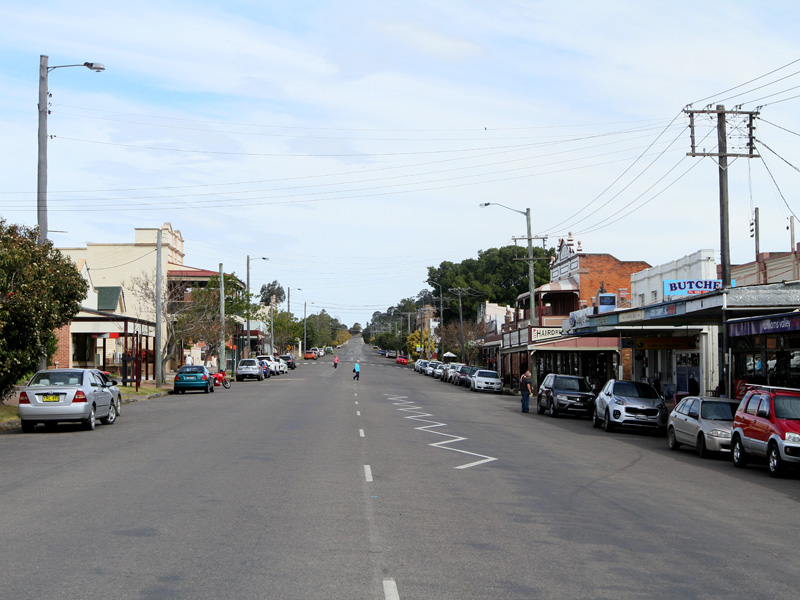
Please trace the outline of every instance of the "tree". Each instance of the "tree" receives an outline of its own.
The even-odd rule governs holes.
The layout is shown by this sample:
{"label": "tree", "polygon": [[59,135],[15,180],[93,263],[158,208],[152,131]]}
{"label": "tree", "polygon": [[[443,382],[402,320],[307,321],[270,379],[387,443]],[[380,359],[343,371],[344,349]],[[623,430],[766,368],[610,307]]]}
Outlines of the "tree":
{"label": "tree", "polygon": [[423,344],[420,343],[420,330],[412,332],[406,339],[406,346],[409,358],[414,359],[420,358],[421,353],[417,351],[417,347],[423,347],[423,351],[422,355],[429,357],[432,356],[435,347],[430,331],[426,329],[422,331],[422,336]]}
{"label": "tree", "polygon": [[281,305],[284,301],[286,296],[283,288],[275,279],[272,283],[261,285],[260,294],[260,302],[265,305],[270,305],[272,301],[272,296],[275,295],[276,299],[276,305]]}
{"label": "tree", "polygon": [[[479,302],[486,301],[506,305],[513,305],[519,294],[529,291],[527,262],[519,259],[527,256],[527,248],[520,248],[513,246],[507,246],[479,251],[477,259],[467,259],[457,264],[446,260],[437,267],[428,267],[428,283],[432,285],[438,294],[440,284],[444,294],[444,321],[449,322],[458,319],[458,298],[447,294],[448,290],[455,288],[467,288],[471,290],[470,296],[462,296],[463,315],[475,315]],[[534,257],[541,258],[534,263],[534,287],[538,287],[550,281],[549,258],[556,254],[553,248],[546,250],[536,247],[534,251]]]}
{"label": "tree", "polygon": [[48,359],[55,351],[54,330],[70,322],[79,311],[88,290],[88,285],[71,260],[54,247],[49,240],[42,244],[37,244],[38,230],[16,225],[7,225],[5,219],[0,219],[0,398],[4,398],[12,393],[18,380],[35,370],[42,357],[42,350],[47,349]]}

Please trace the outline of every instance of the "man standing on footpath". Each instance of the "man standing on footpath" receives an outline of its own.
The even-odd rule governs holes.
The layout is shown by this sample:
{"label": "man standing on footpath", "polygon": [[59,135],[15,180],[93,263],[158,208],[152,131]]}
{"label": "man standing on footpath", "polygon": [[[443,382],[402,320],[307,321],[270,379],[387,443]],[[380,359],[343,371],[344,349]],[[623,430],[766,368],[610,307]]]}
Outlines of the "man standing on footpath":
{"label": "man standing on footpath", "polygon": [[522,408],[521,413],[529,413],[529,401],[532,390],[532,380],[531,373],[528,369],[524,374],[520,380],[520,387]]}
{"label": "man standing on footpath", "polygon": [[354,367],[353,371],[354,373],[353,380],[358,381],[359,381],[360,377],[360,366],[358,361],[356,361]]}

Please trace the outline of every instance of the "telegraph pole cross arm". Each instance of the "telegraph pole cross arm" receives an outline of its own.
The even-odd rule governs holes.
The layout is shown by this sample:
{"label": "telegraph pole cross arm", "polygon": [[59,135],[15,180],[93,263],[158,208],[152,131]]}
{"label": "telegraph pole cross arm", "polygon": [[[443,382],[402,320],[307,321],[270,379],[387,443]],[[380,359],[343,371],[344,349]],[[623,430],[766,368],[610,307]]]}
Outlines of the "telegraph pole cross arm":
{"label": "telegraph pole cross arm", "polygon": [[[690,139],[691,151],[686,154],[692,157],[714,157],[718,158],[723,156],[731,158],[761,158],[755,147],[755,119],[759,116],[759,111],[726,110],[724,106],[720,105],[713,109],[694,110],[690,109],[683,110],[689,117]],[[717,115],[716,119],[722,119],[726,122],[731,119],[731,129],[735,131],[746,130],[747,141],[744,145],[746,152],[739,153],[726,151],[718,147],[717,152],[698,151],[697,146],[696,121],[695,116],[699,114],[706,115]]]}

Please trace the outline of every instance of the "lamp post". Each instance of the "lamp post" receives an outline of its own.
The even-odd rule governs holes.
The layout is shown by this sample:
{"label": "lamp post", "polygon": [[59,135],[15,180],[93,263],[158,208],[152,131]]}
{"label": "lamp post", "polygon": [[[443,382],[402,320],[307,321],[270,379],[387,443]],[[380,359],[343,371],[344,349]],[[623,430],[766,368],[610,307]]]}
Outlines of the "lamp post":
{"label": "lamp post", "polygon": [[105,71],[104,65],[96,62],[86,62],[82,64],[48,66],[48,56],[40,54],[38,117],[38,161],[37,184],[37,214],[39,230],[37,243],[42,244],[47,240],[48,230],[47,197],[47,129],[48,101],[48,73],[56,68],[75,67],[85,67],[96,72]]}
{"label": "lamp post", "polygon": [[[430,283],[438,286],[440,290],[440,326],[443,334],[443,290],[441,284],[435,281],[430,280]],[[441,341],[441,335],[440,338]]]}
{"label": "lamp post", "polygon": [[529,276],[529,300],[530,304],[529,315],[529,323],[533,327],[535,314],[534,293],[534,268],[533,241],[531,223],[531,211],[528,207],[524,212],[495,202],[486,202],[479,205],[481,207],[487,207],[491,205],[501,206],[502,207],[525,216],[527,223],[528,264]]}
{"label": "lamp post", "polygon": [[306,338],[307,334],[306,321],[306,309],[307,303],[308,302],[304,301],[304,330],[303,349],[303,353],[307,352],[306,351],[306,343],[307,345]]}
{"label": "lamp post", "polygon": [[[249,255],[247,255],[247,319],[246,323],[247,327],[247,344],[245,358],[249,358],[251,341],[250,328],[250,313],[251,309],[250,286],[250,265],[251,259]],[[265,257],[260,257],[261,260],[267,261],[270,259]]]}

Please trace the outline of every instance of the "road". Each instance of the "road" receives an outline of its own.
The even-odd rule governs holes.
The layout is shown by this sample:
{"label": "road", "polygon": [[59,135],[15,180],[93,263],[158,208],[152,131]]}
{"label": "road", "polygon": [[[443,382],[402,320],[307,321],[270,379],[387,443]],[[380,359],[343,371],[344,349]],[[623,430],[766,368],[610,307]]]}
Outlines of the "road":
{"label": "road", "polygon": [[[431,380],[379,356],[355,339],[340,351],[341,365],[333,370],[331,358],[302,362],[294,372],[261,382],[234,383],[232,390],[164,397],[126,405],[118,423],[87,432],[66,424],[51,434],[40,427],[32,434],[0,434],[0,569],[0,597],[19,599],[218,599],[433,600],[567,598],[771,598],[796,596],[798,562],[792,549],[800,538],[798,477],[770,480],[763,465],[737,471],[724,459],[701,460],[689,451],[669,452],[665,439],[628,432],[604,433],[585,420],[521,414],[517,397],[473,393]],[[361,381],[352,381],[353,360],[362,361]]]}

